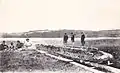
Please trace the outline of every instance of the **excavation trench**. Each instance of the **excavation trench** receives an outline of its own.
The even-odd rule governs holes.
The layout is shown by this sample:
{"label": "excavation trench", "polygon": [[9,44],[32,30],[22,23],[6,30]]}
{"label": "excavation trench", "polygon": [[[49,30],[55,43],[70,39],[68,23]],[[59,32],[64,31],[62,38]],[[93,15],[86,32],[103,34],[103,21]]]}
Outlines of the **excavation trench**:
{"label": "excavation trench", "polygon": [[[82,59],[79,57],[75,57],[78,55],[74,55],[76,56],[70,56],[69,53],[67,54],[64,52],[68,52],[72,53],[70,52],[74,53],[72,52],[76,53],[77,51],[77,54],[78,54],[78,52],[80,52],[82,52],[74,49],[71,50],[68,48],[63,49],[62,47],[58,47],[47,45],[49,46],[42,45],[41,47],[41,45],[38,47],[36,47],[40,50],[46,51],[46,52],[51,54],[55,56],[65,58],[73,61],[74,62],[84,65],[88,67],[93,68],[95,69],[106,73],[106,72],[109,73],[120,73],[120,70],[116,68],[111,67],[109,66],[96,63],[97,61],[94,62],[94,61],[90,59],[92,57],[89,57],[89,54],[87,58],[89,59],[83,58]],[[80,53],[79,53],[79,54],[82,54]]]}

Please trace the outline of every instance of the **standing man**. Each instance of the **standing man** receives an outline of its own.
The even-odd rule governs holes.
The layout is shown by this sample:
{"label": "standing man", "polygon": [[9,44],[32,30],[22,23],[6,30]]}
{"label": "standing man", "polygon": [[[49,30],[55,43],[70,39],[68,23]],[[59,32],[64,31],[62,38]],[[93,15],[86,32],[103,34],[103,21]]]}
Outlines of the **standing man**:
{"label": "standing man", "polygon": [[63,40],[64,44],[67,44],[68,38],[67,32],[66,34],[65,32]]}
{"label": "standing man", "polygon": [[71,33],[71,41],[73,46],[75,41],[74,38],[75,40],[75,33],[74,35],[72,31]]}
{"label": "standing man", "polygon": [[85,44],[85,35],[82,31],[81,34],[81,43],[83,47]]}

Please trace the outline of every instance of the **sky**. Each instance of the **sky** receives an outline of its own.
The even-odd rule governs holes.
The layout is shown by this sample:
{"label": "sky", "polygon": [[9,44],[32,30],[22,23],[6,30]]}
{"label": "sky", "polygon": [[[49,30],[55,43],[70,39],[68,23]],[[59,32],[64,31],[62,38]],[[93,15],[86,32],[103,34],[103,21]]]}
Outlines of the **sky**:
{"label": "sky", "polygon": [[115,29],[119,29],[120,27],[120,0],[0,0],[0,32],[22,32],[32,30],[39,30],[48,29],[52,30],[67,29],[86,30],[100,30]]}

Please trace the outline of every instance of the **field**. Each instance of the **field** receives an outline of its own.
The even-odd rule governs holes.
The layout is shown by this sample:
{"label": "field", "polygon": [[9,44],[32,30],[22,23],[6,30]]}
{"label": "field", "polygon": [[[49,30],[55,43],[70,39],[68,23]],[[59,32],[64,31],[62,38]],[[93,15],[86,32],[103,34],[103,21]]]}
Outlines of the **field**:
{"label": "field", "polygon": [[120,42],[120,39],[111,39],[107,40],[96,40],[92,41],[88,41],[86,42],[90,44],[87,46],[91,46],[92,44],[93,47],[97,47],[98,49],[109,53],[113,55],[114,58],[112,62],[113,62],[113,65],[112,66],[120,69],[120,44],[119,46]]}
{"label": "field", "polygon": [[[7,58],[2,60],[7,63],[2,65],[5,65],[0,67],[1,71],[24,71],[37,70],[46,71],[50,71],[57,72],[55,71],[64,72],[70,72],[72,71],[77,73],[78,72],[90,72],[74,65],[69,64],[55,59],[49,58],[51,57],[46,56],[43,54],[38,53],[35,51],[30,52],[30,53],[29,55],[29,51],[25,51],[21,52],[17,51],[13,52],[7,51],[9,52],[2,52],[0,53],[1,55],[1,60],[4,56],[5,57]],[[100,50],[110,53],[114,56],[113,64],[112,66],[120,69],[120,44],[119,46],[120,42],[120,39],[99,39],[95,40],[86,40],[86,45],[84,46],[89,46],[96,47]],[[42,40],[32,40],[32,39],[30,40],[37,44],[47,44],[63,46],[61,38],[60,40],[53,39],[45,40],[46,39]],[[80,45],[80,40],[76,40],[75,45],[76,46],[80,46],[81,44]],[[7,40],[7,44],[8,44],[12,41],[15,42],[15,40]],[[68,44],[72,44],[70,42],[70,40]],[[27,61],[27,63],[29,64],[25,65]],[[27,59],[25,58],[23,57],[27,57]],[[6,65],[9,64],[11,65]],[[14,67],[9,67],[12,66]],[[8,69],[11,68],[13,69]],[[32,59],[32,63],[31,61]]]}
{"label": "field", "polygon": [[38,71],[41,72],[54,72],[65,73],[69,73],[76,72],[74,73],[83,72],[92,73],[88,71],[75,65],[55,59],[45,55],[46,54],[42,54],[34,50],[28,50],[26,51],[13,51],[15,52],[9,51],[1,52],[0,55],[1,53],[1,57],[0,64],[1,62],[0,68],[1,70],[0,71],[3,72],[11,71],[14,72],[14,71],[19,72],[29,72],[33,71],[32,72],[40,70]]}

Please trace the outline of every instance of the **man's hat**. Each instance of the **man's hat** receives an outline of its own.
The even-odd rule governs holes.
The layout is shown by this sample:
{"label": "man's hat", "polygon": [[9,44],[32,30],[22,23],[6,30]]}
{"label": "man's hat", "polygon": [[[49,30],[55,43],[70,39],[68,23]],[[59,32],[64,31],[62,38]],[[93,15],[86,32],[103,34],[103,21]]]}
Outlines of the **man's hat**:
{"label": "man's hat", "polygon": [[28,38],[25,40],[30,40]]}
{"label": "man's hat", "polygon": [[5,41],[2,42],[5,43]]}

